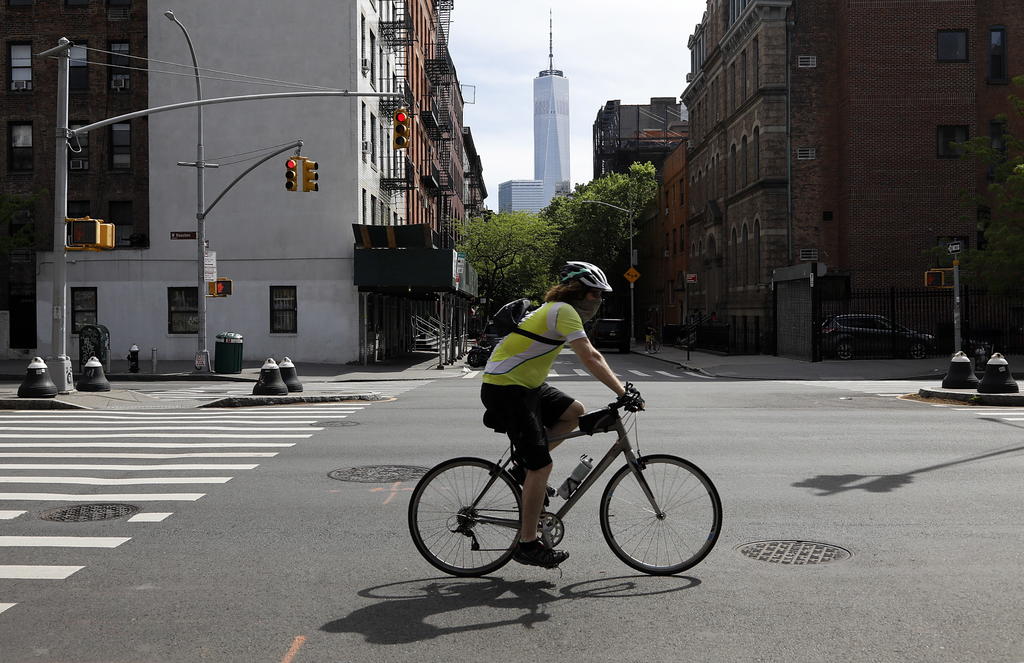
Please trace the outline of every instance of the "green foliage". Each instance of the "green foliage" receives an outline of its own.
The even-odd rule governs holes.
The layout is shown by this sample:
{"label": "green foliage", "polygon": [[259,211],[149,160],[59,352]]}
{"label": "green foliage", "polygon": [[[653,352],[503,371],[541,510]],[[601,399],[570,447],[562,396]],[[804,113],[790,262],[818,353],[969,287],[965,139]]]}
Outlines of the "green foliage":
{"label": "green foliage", "polygon": [[[612,273],[623,272],[628,265],[628,250],[630,233],[636,217],[656,196],[658,187],[655,168],[649,163],[634,163],[626,174],[612,173],[584,185],[578,185],[572,198],[555,198],[542,213],[558,231],[560,237],[554,257],[553,267],[557,267],[568,260],[581,260],[593,263]],[[624,212],[606,205],[612,205],[629,211]],[[596,201],[605,205],[586,201]]]}
{"label": "green foliage", "polygon": [[[968,250],[961,258],[963,266],[971,272],[974,281],[997,293],[1019,289],[1020,275],[1024,273],[1024,138],[1013,136],[1008,130],[1004,137],[1004,150],[993,147],[991,137],[980,136],[963,143],[964,157],[972,159],[991,168],[993,176],[987,190],[966,198],[971,213],[980,208],[989,210],[989,219],[979,219],[979,230],[983,231],[987,247]],[[1008,98],[1017,124],[1024,120],[1024,99],[1012,93]],[[1024,76],[1017,76],[1013,81],[1015,87],[1024,89]],[[1002,116],[1004,123],[1008,117]]]}
{"label": "green foliage", "polygon": [[33,247],[34,243],[34,224],[25,224],[12,233],[10,230],[12,220],[17,212],[24,210],[31,210],[34,206],[37,197],[42,194],[26,195],[0,194],[0,255],[7,256],[12,250]]}
{"label": "green foliage", "polygon": [[462,222],[458,250],[465,253],[468,261],[479,274],[479,295],[486,298],[488,314],[511,300],[523,297],[539,300],[553,281],[554,276],[551,271],[552,258],[559,235],[548,221],[538,215],[525,212],[496,213],[485,219],[479,217]]}

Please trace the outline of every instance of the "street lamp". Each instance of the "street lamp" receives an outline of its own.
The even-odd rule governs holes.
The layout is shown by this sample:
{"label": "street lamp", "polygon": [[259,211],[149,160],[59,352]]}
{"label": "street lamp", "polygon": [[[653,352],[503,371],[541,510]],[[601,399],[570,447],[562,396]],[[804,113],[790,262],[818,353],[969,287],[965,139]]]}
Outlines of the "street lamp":
{"label": "street lamp", "polygon": [[[206,246],[204,214],[205,200],[205,151],[203,143],[204,137],[203,106],[197,106],[197,142],[195,163],[178,163],[184,166],[194,166],[197,171],[197,260],[198,264],[197,295],[198,329],[196,364],[202,356],[204,370],[210,371],[209,355],[207,345],[205,282],[205,268]],[[164,16],[177,25],[183,31],[193,62],[197,100],[202,100],[202,88],[197,59],[193,43],[185,26],[177,19],[172,10],[164,11]],[[195,369],[200,370],[198,364]]]}
{"label": "street lamp", "polygon": [[[631,268],[635,263],[633,251],[634,215],[632,210],[598,200],[584,199],[577,199],[577,202],[585,204],[597,204],[612,208],[619,211],[624,212],[628,215],[629,225],[629,262]],[[630,314],[629,318],[630,332],[630,345],[636,344],[635,331],[634,304],[634,281],[630,281],[629,287],[630,289]]]}

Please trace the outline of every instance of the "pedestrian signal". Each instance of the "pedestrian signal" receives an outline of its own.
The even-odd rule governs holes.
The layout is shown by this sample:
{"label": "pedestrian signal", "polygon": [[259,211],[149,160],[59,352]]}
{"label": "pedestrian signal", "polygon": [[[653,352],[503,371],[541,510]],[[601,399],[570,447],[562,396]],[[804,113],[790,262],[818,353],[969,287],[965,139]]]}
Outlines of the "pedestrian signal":
{"label": "pedestrian signal", "polygon": [[410,114],[406,108],[399,108],[394,112],[393,119],[393,124],[392,145],[394,149],[404,149],[409,147],[411,136],[412,123]]}
{"label": "pedestrian signal", "polygon": [[951,273],[953,269],[947,268],[941,269],[933,269],[927,270],[924,274],[924,285],[928,288],[953,288],[953,282]]}
{"label": "pedestrian signal", "polygon": [[318,191],[319,189],[317,181],[319,177],[317,170],[318,168],[318,162],[303,157],[302,162],[302,188],[303,192]]}
{"label": "pedestrian signal", "polygon": [[286,189],[289,191],[297,191],[298,187],[298,165],[299,157],[294,156],[288,158],[286,162]]}
{"label": "pedestrian signal", "polygon": [[208,282],[208,296],[215,297],[224,297],[232,294],[232,283],[231,279],[223,278],[219,278],[215,281]]}
{"label": "pedestrian signal", "polygon": [[66,218],[66,232],[65,249],[70,250],[108,250],[115,248],[115,228],[113,223],[105,223],[99,219],[93,219],[87,216],[80,218]]}

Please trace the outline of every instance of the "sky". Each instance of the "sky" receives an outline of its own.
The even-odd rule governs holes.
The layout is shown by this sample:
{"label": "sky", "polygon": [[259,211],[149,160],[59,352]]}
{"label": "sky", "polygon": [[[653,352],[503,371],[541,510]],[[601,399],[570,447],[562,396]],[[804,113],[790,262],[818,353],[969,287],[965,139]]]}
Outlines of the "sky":
{"label": "sky", "polygon": [[[548,66],[548,16],[551,9],[554,29],[554,68],[563,71],[570,85],[570,176],[573,184],[590,182],[593,175],[592,128],[597,112],[608,100],[620,99],[623,104],[645,104],[654,96],[680,97],[691,62],[687,42],[707,7],[704,0],[635,0],[629,4],[616,0],[519,0],[504,4],[489,0],[457,0],[451,15],[449,47],[462,87],[475,86],[475,103],[465,105],[464,124],[470,126],[482,163],[489,209],[498,210],[498,184],[509,179],[533,179],[533,79]],[[473,91],[466,90],[467,101],[472,100]]]}

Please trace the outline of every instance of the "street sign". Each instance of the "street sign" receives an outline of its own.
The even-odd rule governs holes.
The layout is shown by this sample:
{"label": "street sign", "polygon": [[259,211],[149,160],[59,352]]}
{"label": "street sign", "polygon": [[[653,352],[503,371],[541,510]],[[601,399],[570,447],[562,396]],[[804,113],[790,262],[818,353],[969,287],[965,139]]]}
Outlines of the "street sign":
{"label": "street sign", "polygon": [[955,255],[962,251],[962,243],[959,241],[954,241],[947,244],[947,249],[949,253]]}
{"label": "street sign", "polygon": [[688,273],[686,276],[686,283],[691,284],[696,284],[698,281],[698,275],[694,273]]}
{"label": "street sign", "polygon": [[217,273],[216,252],[212,251],[207,251],[204,260],[204,280],[208,282],[215,281],[217,280]]}
{"label": "street sign", "polygon": [[197,240],[197,231],[170,231],[170,240]]}
{"label": "street sign", "polygon": [[631,283],[633,283],[640,278],[640,274],[634,267],[630,267],[624,274],[624,278],[625,278]]}

